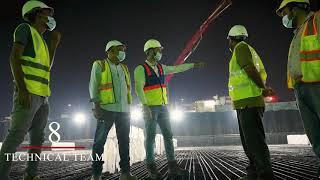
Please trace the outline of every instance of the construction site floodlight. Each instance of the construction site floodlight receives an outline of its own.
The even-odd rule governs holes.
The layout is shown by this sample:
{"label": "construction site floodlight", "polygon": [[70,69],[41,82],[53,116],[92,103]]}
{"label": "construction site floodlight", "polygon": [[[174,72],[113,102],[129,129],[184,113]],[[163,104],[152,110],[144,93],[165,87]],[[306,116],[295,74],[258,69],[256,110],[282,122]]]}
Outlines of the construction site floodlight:
{"label": "construction site floodlight", "polygon": [[85,123],[86,119],[86,115],[84,113],[80,112],[76,113],[75,113],[73,117],[73,121],[77,124],[81,125]]}

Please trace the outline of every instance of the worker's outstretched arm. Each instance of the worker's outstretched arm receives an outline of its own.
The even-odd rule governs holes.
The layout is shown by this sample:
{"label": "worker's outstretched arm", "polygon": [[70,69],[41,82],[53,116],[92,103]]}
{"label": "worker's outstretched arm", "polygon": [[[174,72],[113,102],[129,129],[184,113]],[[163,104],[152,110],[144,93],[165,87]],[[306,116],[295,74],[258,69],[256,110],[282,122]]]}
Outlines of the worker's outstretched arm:
{"label": "worker's outstretched arm", "polygon": [[143,87],[144,89],[145,83],[145,75],[144,68],[140,65],[136,67],[134,71],[135,90],[136,94],[137,95],[139,100],[141,104],[146,105],[147,103],[147,101],[144,92]]}
{"label": "worker's outstretched arm", "polygon": [[186,71],[195,67],[195,64],[193,63],[185,63],[187,64],[183,64],[174,66],[169,66],[163,65],[164,74],[167,75],[167,74],[171,74],[178,73]]}
{"label": "worker's outstretched arm", "polygon": [[242,67],[249,77],[250,78],[254,81],[257,86],[263,89],[266,89],[265,84],[262,79],[259,73],[254,65],[251,52],[248,46],[249,45],[244,44],[240,43],[235,50],[236,52],[237,61],[241,68]]}

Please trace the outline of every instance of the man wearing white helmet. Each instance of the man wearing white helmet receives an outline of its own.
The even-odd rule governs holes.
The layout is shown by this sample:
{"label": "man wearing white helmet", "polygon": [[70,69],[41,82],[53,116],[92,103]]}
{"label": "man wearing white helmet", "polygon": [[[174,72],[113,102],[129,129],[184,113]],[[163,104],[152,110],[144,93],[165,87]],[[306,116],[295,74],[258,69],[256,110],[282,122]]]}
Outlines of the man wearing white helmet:
{"label": "man wearing white helmet", "polygon": [[257,52],[248,44],[245,41],[248,36],[246,28],[241,25],[235,25],[230,30],[228,36],[229,44],[229,48],[232,53],[232,57],[229,63],[229,81],[228,85],[230,97],[237,112],[238,121],[241,140],[245,153],[249,160],[249,165],[246,169],[248,174],[240,179],[245,180],[253,180],[257,179],[262,180],[270,180],[275,179],[271,166],[269,150],[265,140],[265,134],[262,122],[265,106],[264,99],[263,97],[269,96],[274,94],[273,90],[266,87],[266,83],[267,75],[263,64]]}
{"label": "man wearing white helmet", "polygon": [[[284,0],[276,11],[278,15],[282,17],[283,25],[288,28],[294,29],[294,35],[290,47],[288,57],[287,72],[288,82],[287,82],[289,89],[294,89],[295,94],[306,133],[313,147],[313,149],[318,158],[320,158],[320,82],[320,11],[316,12],[310,12],[310,4],[308,0]],[[320,178],[320,167],[318,173]]]}
{"label": "man wearing white helmet", "polygon": [[[97,120],[97,124],[92,151],[93,159],[96,159],[102,155],[104,151],[104,145],[106,141],[108,133],[112,126],[115,124],[119,147],[121,175],[119,180],[133,180],[138,179],[130,174],[129,140],[130,124],[130,104],[132,103],[130,74],[127,66],[123,62],[125,59],[125,45],[119,41],[113,40],[107,43],[105,50],[107,57],[106,59],[96,60],[93,64],[90,81],[89,89],[91,100],[94,104],[93,114]],[[92,161],[92,180],[101,180],[102,166],[104,161]]]}
{"label": "man wearing white helmet", "polygon": [[145,123],[146,136],[146,140],[145,144],[146,148],[146,159],[148,174],[151,179],[161,179],[161,175],[157,169],[154,157],[154,147],[156,131],[156,126],[158,123],[163,135],[169,170],[168,175],[169,178],[173,178],[177,176],[186,174],[187,171],[179,167],[175,159],[174,150],[172,139],[172,133],[167,105],[168,104],[167,91],[165,79],[165,75],[187,71],[188,69],[203,67],[204,63],[191,63],[174,66],[166,66],[160,63],[162,56],[162,50],[163,48],[158,40],[150,39],[144,44],[144,51],[147,55],[147,59],[143,65],[137,66],[134,72],[135,87],[138,98],[143,106]]}
{"label": "man wearing white helmet", "polygon": [[[16,152],[18,146],[23,142],[25,135],[29,132],[31,146],[41,146],[44,140],[44,131],[48,118],[49,109],[48,98],[50,95],[50,70],[52,66],[56,49],[60,41],[61,36],[59,32],[52,30],[57,26],[52,14],[54,9],[39,1],[27,1],[22,8],[22,17],[26,22],[19,25],[14,32],[14,40],[10,58],[10,63],[12,72],[14,79],[14,85],[13,108],[11,116],[11,125],[8,133],[3,143],[0,153],[0,172],[1,180],[8,180],[12,162],[12,157],[6,158],[5,153],[12,154]],[[36,180],[40,179],[38,175],[38,167],[39,161],[28,161],[24,178],[26,180]],[[32,155],[39,155],[42,149],[30,149],[28,152]],[[43,35],[47,30],[52,31],[49,35],[48,42],[44,40]]]}

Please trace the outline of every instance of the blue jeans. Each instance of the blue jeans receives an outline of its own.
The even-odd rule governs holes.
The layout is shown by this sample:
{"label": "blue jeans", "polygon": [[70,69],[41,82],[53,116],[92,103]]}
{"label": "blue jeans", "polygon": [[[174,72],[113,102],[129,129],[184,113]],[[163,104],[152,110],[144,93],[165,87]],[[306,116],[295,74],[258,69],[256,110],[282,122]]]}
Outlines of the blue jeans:
{"label": "blue jeans", "polygon": [[311,84],[309,83],[307,84],[296,84],[295,87],[295,93],[299,108],[300,113],[304,126],[305,131],[313,147],[313,149],[316,155],[320,158],[320,83]]}
{"label": "blue jeans", "polygon": [[169,161],[174,161],[175,159],[174,148],[172,138],[173,134],[172,133],[169,113],[166,106],[150,106],[150,108],[152,112],[152,117],[145,117],[145,125],[146,139],[145,143],[146,149],[146,160],[147,164],[151,164],[155,162],[154,153],[154,147],[156,131],[156,125],[159,124],[159,126],[163,135],[165,148],[167,159]]}
{"label": "blue jeans", "polygon": [[[8,162],[6,158],[5,153],[15,153],[19,145],[23,142],[25,135],[29,132],[31,146],[41,146],[44,141],[44,130],[48,121],[49,107],[47,98],[35,95],[31,95],[31,107],[28,109],[19,104],[17,91],[15,92],[13,98],[13,108],[11,116],[12,119],[9,131],[3,143],[0,153],[0,174],[1,180],[5,180],[9,179],[9,173],[11,168],[12,162],[10,157]],[[37,173],[39,161],[27,161],[27,165],[26,172],[32,176],[36,176],[38,172]],[[37,154],[41,154],[41,149],[30,149],[27,153]]]}
{"label": "blue jeans", "polygon": [[[119,146],[120,163],[119,164],[122,172],[125,173],[130,172],[130,168],[129,145],[130,122],[130,114],[123,112],[112,112],[103,110],[103,116],[98,120],[94,140],[92,151],[92,155],[93,159],[97,159],[97,154],[100,158],[104,151],[104,146],[109,132],[114,123],[115,123],[116,132]],[[92,161],[92,174],[98,176],[96,175],[101,175],[102,171],[102,166],[105,161]]]}

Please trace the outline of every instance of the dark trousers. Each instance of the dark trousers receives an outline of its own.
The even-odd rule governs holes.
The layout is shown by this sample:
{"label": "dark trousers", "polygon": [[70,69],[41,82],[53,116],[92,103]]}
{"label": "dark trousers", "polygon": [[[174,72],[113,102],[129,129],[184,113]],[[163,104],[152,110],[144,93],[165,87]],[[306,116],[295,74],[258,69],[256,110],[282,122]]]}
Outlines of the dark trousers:
{"label": "dark trousers", "polygon": [[313,149],[316,155],[320,158],[320,83],[316,83],[318,84],[296,84],[295,87],[295,93],[299,108],[300,113],[304,126],[305,131],[313,147]]}
{"label": "dark trousers", "polygon": [[264,128],[262,122],[264,111],[264,107],[255,107],[251,108],[237,109],[237,114],[241,139],[242,143],[245,153],[249,160],[249,165],[247,168],[247,173],[251,175],[256,175],[261,177],[268,176],[273,176],[271,166],[269,150],[265,140],[265,135]]}
{"label": "dark trousers", "polygon": [[[99,159],[104,151],[104,146],[109,132],[114,123],[115,123],[116,132],[118,141],[119,148],[120,162],[119,164],[122,172],[127,173],[125,172],[130,172],[130,168],[129,145],[130,122],[130,114],[123,112],[112,112],[104,110],[102,118],[98,119],[97,126],[95,134],[93,147],[92,150],[92,156],[94,160]],[[105,161],[92,161],[92,175],[101,175],[102,171],[102,166]]]}

